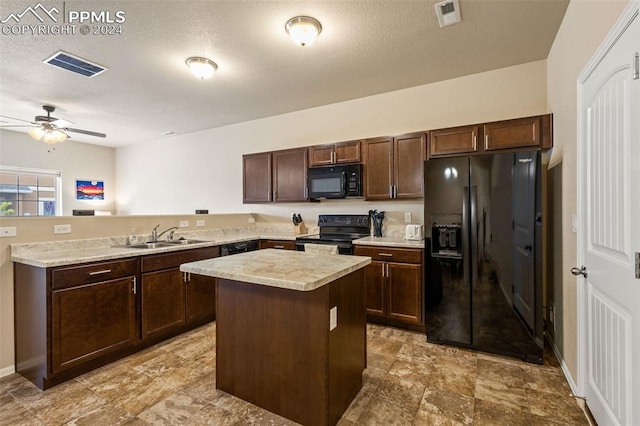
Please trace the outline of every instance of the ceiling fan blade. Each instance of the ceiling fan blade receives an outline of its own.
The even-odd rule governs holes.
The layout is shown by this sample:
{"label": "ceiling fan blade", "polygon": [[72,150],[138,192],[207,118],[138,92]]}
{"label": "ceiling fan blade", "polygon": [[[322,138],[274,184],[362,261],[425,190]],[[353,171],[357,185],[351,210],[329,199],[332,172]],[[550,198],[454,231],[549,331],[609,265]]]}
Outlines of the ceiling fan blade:
{"label": "ceiling fan blade", "polygon": [[[27,123],[34,124],[33,122],[26,120],[20,119],[2,115],[0,115],[0,122],[5,123],[9,123],[12,121],[17,121]],[[10,120],[11,121],[6,121],[6,120]]]}
{"label": "ceiling fan blade", "polygon": [[11,124],[9,123],[5,124],[4,122],[0,121],[0,128],[21,128],[23,127],[28,128],[32,128],[39,127],[38,125],[32,124]]}
{"label": "ceiling fan blade", "polygon": [[106,137],[106,134],[102,133],[72,128],[61,128],[60,130],[71,132],[79,133],[92,136],[98,137],[102,137],[102,138]]}
{"label": "ceiling fan blade", "polygon": [[64,119],[52,119],[54,120],[49,123],[59,128],[67,127],[71,125],[74,125],[74,123]]}

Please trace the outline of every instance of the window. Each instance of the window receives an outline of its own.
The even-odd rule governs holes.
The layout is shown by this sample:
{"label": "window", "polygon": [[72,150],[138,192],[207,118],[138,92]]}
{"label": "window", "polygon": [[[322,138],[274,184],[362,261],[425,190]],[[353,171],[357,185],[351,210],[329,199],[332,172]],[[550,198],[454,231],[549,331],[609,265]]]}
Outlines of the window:
{"label": "window", "polygon": [[60,188],[61,173],[56,171],[0,166],[0,216],[50,216],[61,215]]}

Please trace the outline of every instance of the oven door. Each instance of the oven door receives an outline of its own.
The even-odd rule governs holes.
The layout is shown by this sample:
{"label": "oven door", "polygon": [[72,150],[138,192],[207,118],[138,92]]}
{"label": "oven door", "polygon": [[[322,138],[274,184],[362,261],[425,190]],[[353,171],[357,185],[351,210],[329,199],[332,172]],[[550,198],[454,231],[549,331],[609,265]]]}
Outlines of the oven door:
{"label": "oven door", "polygon": [[308,171],[308,194],[310,198],[345,198],[347,194],[346,181],[346,172],[344,167],[323,167],[319,168],[310,168]]}
{"label": "oven door", "polygon": [[327,240],[313,239],[306,239],[300,237],[296,239],[296,250],[301,251],[305,251],[304,246],[305,243],[317,244],[336,245],[338,249],[338,254],[343,255],[353,255],[354,252],[352,243],[343,241],[338,242],[334,241]]}

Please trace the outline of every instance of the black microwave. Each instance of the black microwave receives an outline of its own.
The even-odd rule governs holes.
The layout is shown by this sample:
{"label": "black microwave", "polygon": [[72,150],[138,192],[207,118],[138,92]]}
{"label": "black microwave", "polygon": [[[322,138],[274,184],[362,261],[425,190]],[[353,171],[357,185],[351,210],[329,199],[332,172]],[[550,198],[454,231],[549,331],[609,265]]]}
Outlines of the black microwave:
{"label": "black microwave", "polygon": [[333,198],[362,197],[362,165],[359,164],[338,166],[318,167],[308,169],[308,192],[309,198]]}

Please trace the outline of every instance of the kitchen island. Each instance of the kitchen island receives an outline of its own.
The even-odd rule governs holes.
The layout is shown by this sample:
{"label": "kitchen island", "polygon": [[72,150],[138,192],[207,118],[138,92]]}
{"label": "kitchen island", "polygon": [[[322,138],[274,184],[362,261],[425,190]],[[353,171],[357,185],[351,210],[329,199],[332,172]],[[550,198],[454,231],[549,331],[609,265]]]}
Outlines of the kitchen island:
{"label": "kitchen island", "polygon": [[267,249],[246,253],[182,264],[180,270],[187,273],[217,277],[216,322],[216,384],[217,388],[280,415],[305,425],[334,425],[362,387],[362,373],[366,365],[366,320],[364,286],[364,268],[372,260],[367,257],[334,255]]}

